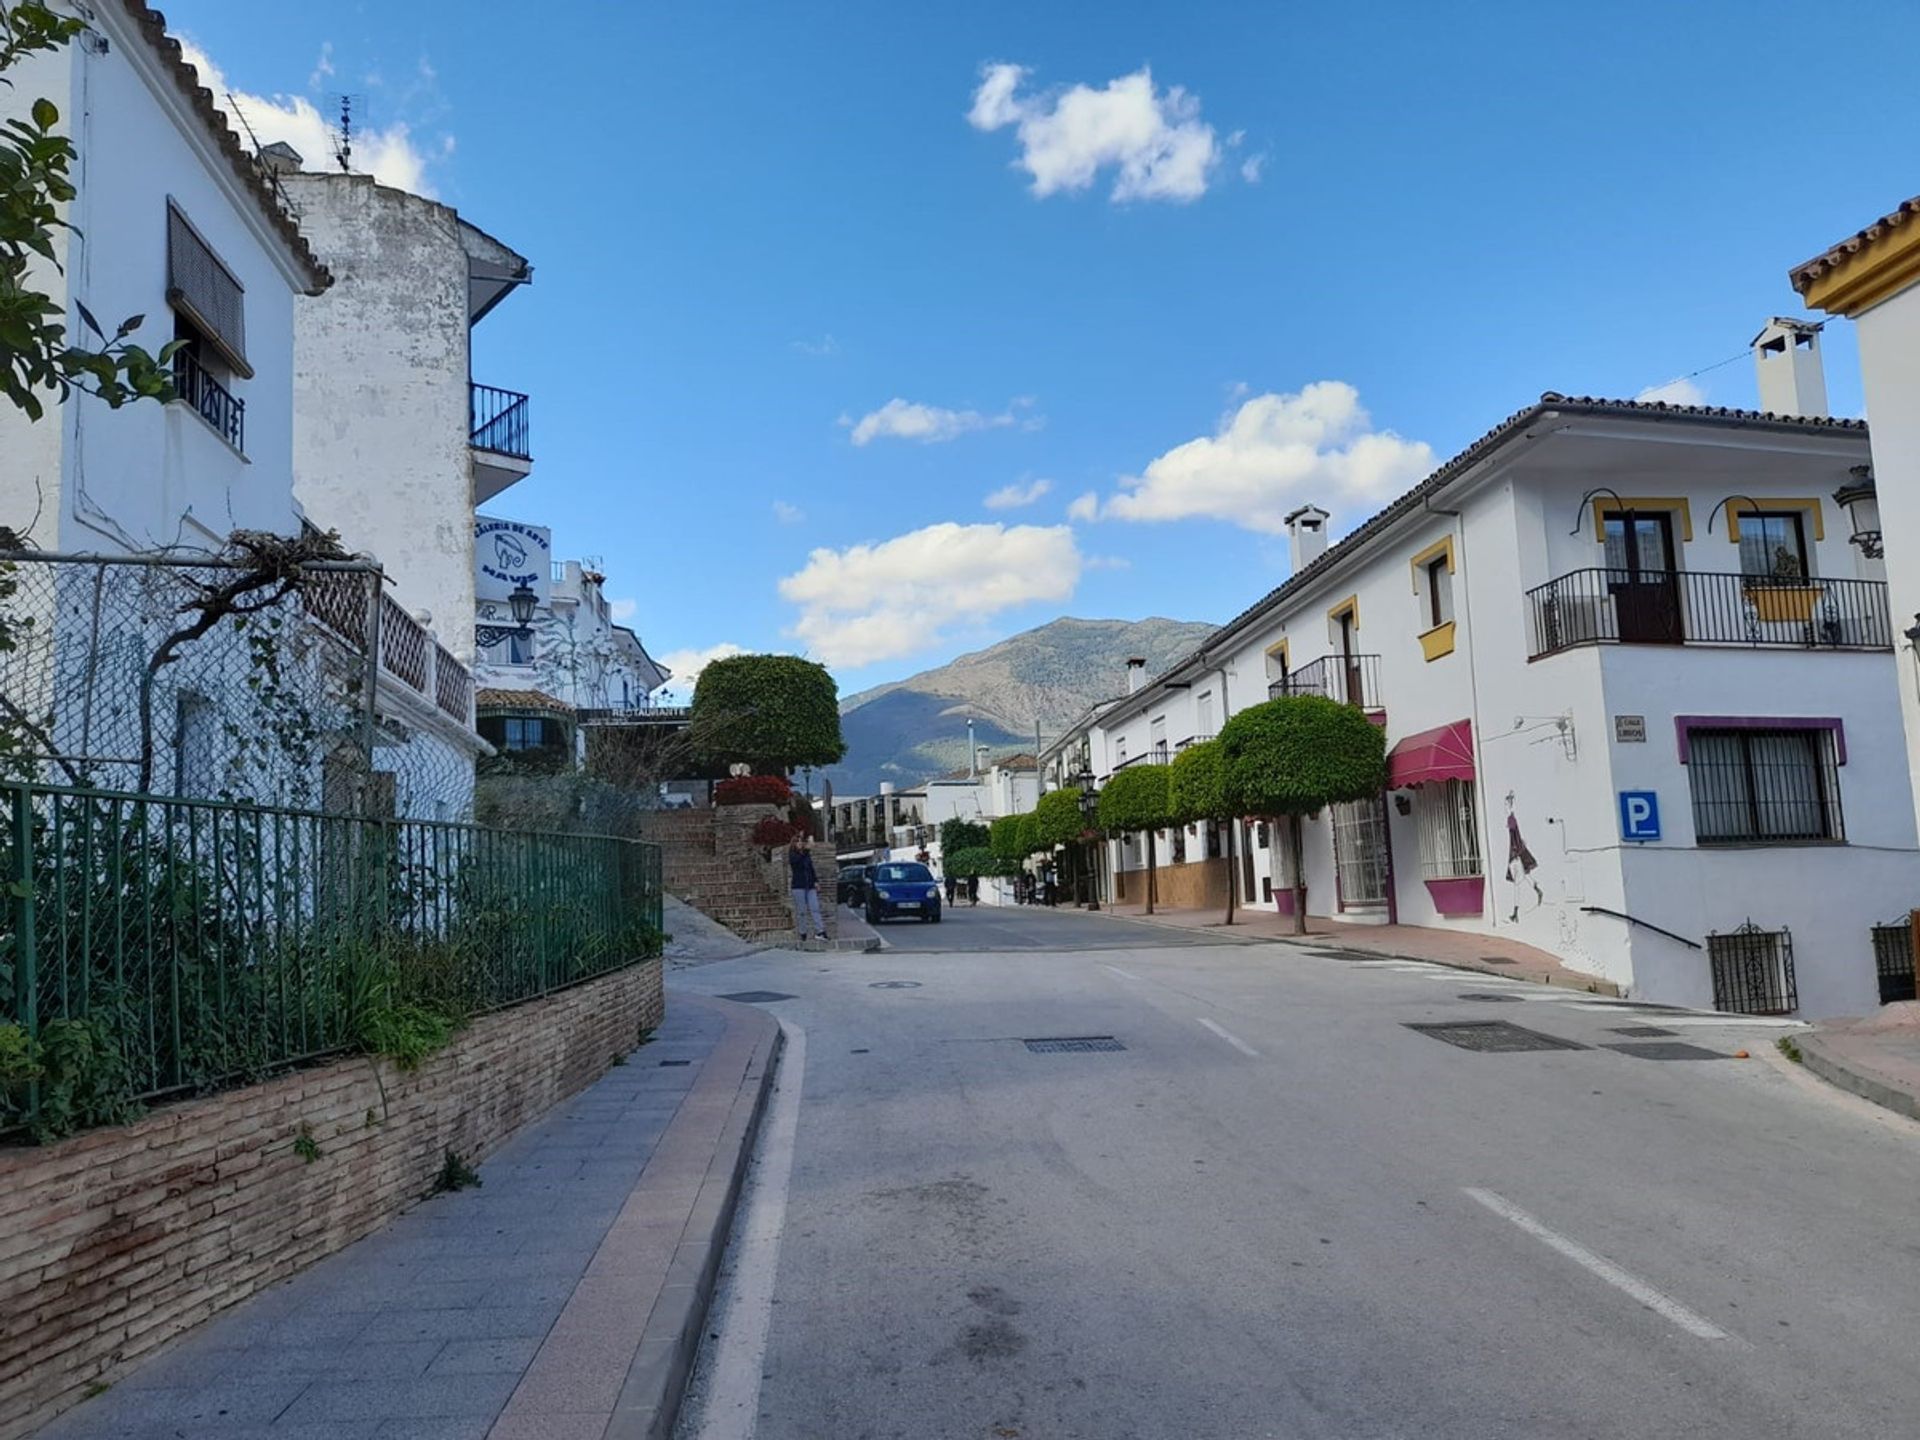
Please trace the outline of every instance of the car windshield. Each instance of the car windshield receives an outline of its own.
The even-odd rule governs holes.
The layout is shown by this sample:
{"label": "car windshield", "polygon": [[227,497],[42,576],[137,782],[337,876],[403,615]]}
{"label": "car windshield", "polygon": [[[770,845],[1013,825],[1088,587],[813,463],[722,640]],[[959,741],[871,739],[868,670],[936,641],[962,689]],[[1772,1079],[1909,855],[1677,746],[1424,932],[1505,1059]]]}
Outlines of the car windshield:
{"label": "car windshield", "polygon": [[882,865],[874,868],[873,875],[876,880],[883,882],[930,882],[932,878],[930,872],[926,866],[916,863]]}

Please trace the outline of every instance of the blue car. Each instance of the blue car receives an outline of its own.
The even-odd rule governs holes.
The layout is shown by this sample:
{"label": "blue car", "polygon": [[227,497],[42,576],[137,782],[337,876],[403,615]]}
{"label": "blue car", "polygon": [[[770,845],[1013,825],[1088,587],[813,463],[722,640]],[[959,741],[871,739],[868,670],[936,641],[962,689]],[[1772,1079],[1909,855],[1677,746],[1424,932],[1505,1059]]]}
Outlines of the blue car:
{"label": "blue car", "polygon": [[896,862],[869,866],[863,878],[865,901],[865,917],[870,925],[892,918],[917,918],[926,922],[938,922],[941,918],[940,891],[927,865],[916,862]]}

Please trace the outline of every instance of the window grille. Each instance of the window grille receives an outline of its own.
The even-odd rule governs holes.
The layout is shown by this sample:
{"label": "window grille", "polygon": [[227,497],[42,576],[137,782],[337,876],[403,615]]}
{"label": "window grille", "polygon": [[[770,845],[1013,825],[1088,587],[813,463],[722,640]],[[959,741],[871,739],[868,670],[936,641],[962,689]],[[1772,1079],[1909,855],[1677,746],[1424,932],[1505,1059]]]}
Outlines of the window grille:
{"label": "window grille", "polygon": [[196,231],[176,205],[168,204],[168,302],[196,327],[243,379],[254,375],[244,353],[244,287]]}
{"label": "window grille", "polygon": [[1448,879],[1472,877],[1483,875],[1474,786],[1458,779],[1423,785],[1414,790],[1413,802],[1423,879]]}
{"label": "window grille", "polygon": [[1881,1005],[1916,999],[1916,970],[1913,925],[1909,917],[1871,928],[1871,935]]}
{"label": "window grille", "polygon": [[1339,897],[1342,908],[1383,904],[1387,897],[1387,862],[1385,820],[1382,803],[1376,799],[1331,806]]}
{"label": "window grille", "polygon": [[1792,1013],[1798,1006],[1791,936],[1789,930],[1767,931],[1749,921],[1731,933],[1708,935],[1708,951],[1715,1009],[1733,1013],[1765,1015]]}
{"label": "window grille", "polygon": [[1844,838],[1833,733],[1824,729],[1695,729],[1690,731],[1688,768],[1697,843],[1704,846],[1720,844],[1839,841]]}

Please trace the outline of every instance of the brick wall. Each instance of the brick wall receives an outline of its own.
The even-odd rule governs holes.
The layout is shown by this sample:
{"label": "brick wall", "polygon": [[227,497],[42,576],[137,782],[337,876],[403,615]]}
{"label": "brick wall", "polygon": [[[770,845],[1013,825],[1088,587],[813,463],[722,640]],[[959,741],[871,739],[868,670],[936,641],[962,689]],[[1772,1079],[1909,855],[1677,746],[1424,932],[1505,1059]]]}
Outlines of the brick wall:
{"label": "brick wall", "polygon": [[[0,1150],[0,1440],[14,1440],[185,1329],[373,1231],[428,1192],[449,1148],[471,1164],[528,1122],[596,1078],[664,1015],[660,962],[656,960],[478,1020],[413,1074],[359,1056],[243,1089],[162,1107],[132,1125],[91,1132],[45,1148]],[[304,1123],[322,1151],[310,1164],[292,1149]]]}

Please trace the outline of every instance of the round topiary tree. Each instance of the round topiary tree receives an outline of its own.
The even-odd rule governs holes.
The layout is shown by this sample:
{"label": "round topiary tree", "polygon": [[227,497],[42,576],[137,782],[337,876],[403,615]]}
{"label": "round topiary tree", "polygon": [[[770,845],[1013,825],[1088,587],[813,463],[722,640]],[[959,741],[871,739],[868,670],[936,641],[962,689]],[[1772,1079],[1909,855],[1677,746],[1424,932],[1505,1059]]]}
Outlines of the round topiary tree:
{"label": "round topiary tree", "polygon": [[984,823],[953,817],[942,822],[939,828],[939,837],[943,855],[956,853],[963,850],[988,846],[990,842],[989,827]]}
{"label": "round topiary tree", "polygon": [[1226,787],[1231,801],[1240,814],[1287,820],[1295,868],[1295,933],[1305,933],[1305,890],[1301,821],[1329,805],[1378,797],[1387,779],[1383,730],[1369,721],[1360,708],[1317,696],[1290,696],[1274,699],[1235,714],[1224,724],[1218,741],[1226,761]]}
{"label": "round topiary tree", "polygon": [[824,666],[795,656],[760,654],[735,656],[713,661],[701,671],[692,700],[690,725],[717,764],[743,762],[762,772],[784,773],[800,766],[824,766],[838,762],[847,752],[840,725],[837,685]]}
{"label": "round topiary tree", "polygon": [[1234,916],[1234,853],[1233,838],[1239,814],[1227,785],[1226,760],[1218,739],[1195,744],[1175,755],[1168,771],[1169,807],[1175,823],[1225,824],[1227,840],[1225,848],[1227,893],[1225,924],[1232,925]]}
{"label": "round topiary tree", "polygon": [[1069,847],[1068,856],[1075,854],[1084,825],[1079,791],[1071,789],[1056,789],[1040,797],[1032,816],[1036,851],[1050,857],[1060,847]]}
{"label": "round topiary tree", "polygon": [[1101,828],[1112,834],[1146,833],[1148,861],[1146,913],[1152,914],[1156,897],[1156,867],[1155,832],[1173,822],[1169,803],[1168,766],[1159,764],[1136,764],[1115,772],[1100,790],[1097,814]]}
{"label": "round topiary tree", "polygon": [[1011,815],[997,818],[991,822],[989,843],[990,849],[1002,867],[1000,874],[1016,871],[1028,852],[1024,849],[1025,837],[1022,831],[1022,815]]}

